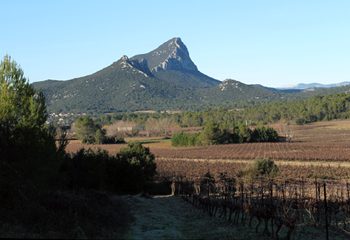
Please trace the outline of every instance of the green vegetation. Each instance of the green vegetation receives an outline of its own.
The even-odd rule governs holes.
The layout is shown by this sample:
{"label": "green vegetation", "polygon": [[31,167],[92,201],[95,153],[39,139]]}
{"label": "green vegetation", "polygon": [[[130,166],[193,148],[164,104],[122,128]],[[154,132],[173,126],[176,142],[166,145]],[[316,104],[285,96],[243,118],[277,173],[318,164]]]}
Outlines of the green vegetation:
{"label": "green vegetation", "polygon": [[350,117],[350,94],[346,93],[340,93],[342,94],[337,94],[322,96],[317,96],[302,100],[288,101],[281,101],[268,103],[253,107],[228,111],[227,109],[216,109],[200,112],[187,112],[183,113],[178,117],[180,125],[185,126],[197,126],[199,122],[202,125],[211,120],[223,123],[232,121],[246,123],[253,125],[271,123],[282,121],[289,122],[294,121],[300,124],[308,123],[325,120],[340,119],[345,119]]}
{"label": "green vegetation", "polygon": [[65,160],[61,168],[61,172],[64,176],[65,181],[64,185],[71,190],[79,190],[83,189],[88,190],[90,189],[103,191],[107,191],[119,193],[137,193],[143,190],[145,185],[152,180],[156,172],[156,166],[154,160],[154,155],[150,153],[149,149],[144,147],[138,143],[131,143],[119,153],[115,156],[109,156],[106,151],[101,151],[95,152],[89,149],[89,150],[82,149]]}
{"label": "green vegetation", "polygon": [[[240,138],[239,142],[250,142],[249,138],[251,134],[247,128],[253,129],[257,126],[267,125],[265,124],[280,122],[287,125],[294,122],[298,124],[304,124],[319,121],[337,119],[346,119],[350,117],[350,94],[343,93],[324,96],[316,96],[308,99],[292,101],[282,101],[263,104],[253,107],[248,107],[241,109],[211,108],[207,110],[192,112],[187,111],[175,113],[158,112],[152,113],[117,113],[97,116],[96,120],[100,125],[111,124],[117,121],[123,121],[133,123],[141,130],[147,130],[147,125],[158,126],[162,122],[170,122],[174,125],[184,128],[189,127],[203,127],[209,122],[220,123],[219,129],[228,129],[231,133],[235,127],[239,134]],[[169,128],[169,126],[164,126],[163,129]]]}
{"label": "green vegetation", "polygon": [[279,102],[267,104],[257,107],[248,109],[239,114],[239,117],[251,120],[257,122],[264,122],[269,123],[283,120],[292,121],[294,120],[298,124],[308,123],[325,120],[340,119],[350,118],[350,94],[346,93],[342,93],[338,94],[323,96],[316,96],[308,99],[289,102]]}
{"label": "green vegetation", "polygon": [[73,127],[75,131],[77,138],[83,142],[83,143],[92,144],[114,144],[125,143],[124,139],[120,137],[108,136],[106,136],[106,130],[102,129],[100,125],[96,124],[93,119],[87,116],[86,116],[76,119],[74,123]]}
{"label": "green vegetation", "polygon": [[[126,171],[122,168],[120,173],[122,182],[119,182],[120,186],[126,191],[132,191],[137,192],[142,191],[146,183],[152,181],[153,178],[156,172],[155,156],[150,152],[149,148],[143,146],[139,143],[129,143],[128,147],[121,149],[120,153],[116,156],[119,161],[128,166],[127,167]],[[120,176],[117,177],[120,178]]]}
{"label": "green vegetation", "polygon": [[95,124],[92,118],[85,116],[87,117],[82,117],[77,119],[74,123],[74,128],[77,138],[81,140],[84,143],[92,144],[95,143],[100,143],[101,138],[103,138],[104,134],[101,129],[97,124]]}
{"label": "green vegetation", "polygon": [[[39,189],[46,188],[48,184],[54,180],[55,170],[59,164],[59,160],[63,153],[61,151],[63,147],[56,148],[55,139],[55,130],[47,126],[45,123],[47,115],[44,98],[42,94],[35,91],[29,84],[24,76],[23,72],[20,68],[9,56],[5,56],[0,65],[0,164],[4,171],[4,175],[9,174],[12,180],[6,178],[0,179],[1,183],[0,191],[6,191],[0,194],[4,201],[12,202],[16,194],[20,194],[16,186],[18,184],[26,178],[26,183]],[[10,197],[7,192],[9,188],[14,195]],[[43,177],[47,180],[42,181]]]}
{"label": "green vegetation", "polygon": [[278,141],[278,133],[273,128],[267,127],[263,127],[259,128],[256,128],[252,131],[250,136],[249,137],[250,141],[253,142],[274,142]]}
{"label": "green vegetation", "polygon": [[[100,152],[95,153],[90,150],[82,150],[75,154],[71,155],[66,154],[65,149],[67,142],[66,133],[56,131],[53,127],[46,124],[47,115],[44,96],[39,92],[35,91],[24,76],[23,71],[9,56],[5,56],[0,65],[0,193],[0,237],[27,238],[122,238],[127,224],[131,221],[129,211],[125,203],[111,198],[110,192],[119,193],[135,193],[143,190],[144,186],[153,179],[156,168],[153,155],[145,148],[138,144],[132,144],[114,157],[109,156],[106,152]],[[83,126],[79,134],[87,136],[87,141],[94,140],[100,142],[104,137],[104,132],[89,119],[85,118],[79,123]],[[56,145],[57,136],[59,140]]]}
{"label": "green vegetation", "polygon": [[278,167],[274,162],[273,160],[267,159],[256,159],[253,164],[244,172],[243,173],[244,176],[248,176],[250,179],[263,178],[272,178],[276,177],[279,171]]}
{"label": "green vegetation", "polygon": [[177,147],[178,146],[191,146],[200,145],[199,137],[199,133],[193,134],[181,132],[180,133],[174,134],[171,140],[173,146]]}
{"label": "green vegetation", "polygon": [[182,132],[175,134],[172,139],[172,146],[186,146],[205,145],[226,144],[233,143],[256,142],[275,142],[279,140],[278,134],[273,128],[267,127],[258,127],[252,130],[247,127],[243,125],[233,125],[231,129],[221,128],[225,127],[212,122],[207,122],[202,132],[198,133],[186,133]]}

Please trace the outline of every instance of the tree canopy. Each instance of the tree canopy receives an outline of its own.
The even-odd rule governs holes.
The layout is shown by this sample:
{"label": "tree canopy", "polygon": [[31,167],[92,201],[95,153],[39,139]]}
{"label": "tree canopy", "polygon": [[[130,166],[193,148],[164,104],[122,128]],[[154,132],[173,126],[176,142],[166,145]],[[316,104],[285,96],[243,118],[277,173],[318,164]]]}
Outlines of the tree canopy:
{"label": "tree canopy", "polygon": [[45,123],[47,116],[45,101],[43,94],[35,91],[24,76],[23,72],[19,65],[8,56],[5,56],[0,65],[0,153],[3,160],[18,161],[33,158],[38,158],[38,156],[44,156],[48,157],[51,154],[55,153],[56,148],[54,138],[55,132],[47,127]]}

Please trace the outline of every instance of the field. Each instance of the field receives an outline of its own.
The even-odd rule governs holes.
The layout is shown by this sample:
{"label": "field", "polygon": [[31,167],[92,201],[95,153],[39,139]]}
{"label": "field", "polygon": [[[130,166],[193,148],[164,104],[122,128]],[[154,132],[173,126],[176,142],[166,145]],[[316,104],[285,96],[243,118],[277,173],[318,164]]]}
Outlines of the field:
{"label": "field", "polygon": [[[172,147],[170,141],[159,138],[130,138],[125,140],[129,141],[136,141],[143,142],[145,146],[149,147],[159,160],[168,158],[177,159],[232,159],[247,160],[259,158],[268,158],[276,160],[320,161],[333,161],[337,162],[342,161],[348,161],[350,158],[350,121],[338,121],[320,122],[303,126],[291,125],[289,128],[293,135],[293,142],[265,143],[256,143],[234,144],[193,147]],[[72,140],[67,148],[68,152],[74,152],[82,147],[95,149],[99,148],[107,150],[112,154],[117,153],[121,148],[127,146],[123,144],[117,145],[84,145],[78,141]]]}
{"label": "field", "polygon": [[[248,163],[257,158],[269,158],[275,160],[280,169],[282,178],[315,178],[348,179],[350,175],[350,120],[337,121],[319,122],[302,126],[294,125],[289,125],[289,130],[293,136],[292,142],[265,143],[252,143],[220,145],[193,147],[172,147],[169,139],[165,140],[161,138],[133,138],[125,139],[129,142],[134,141],[142,142],[145,146],[150,147],[151,151],[155,154],[157,161],[158,171],[161,176],[197,176],[202,175],[209,170],[214,173],[226,172],[234,176],[240,171],[246,167]],[[70,142],[67,148],[68,152],[74,152],[83,147],[97,149],[99,148],[107,150],[110,154],[115,154],[127,144],[113,145],[85,145],[76,140]]]}

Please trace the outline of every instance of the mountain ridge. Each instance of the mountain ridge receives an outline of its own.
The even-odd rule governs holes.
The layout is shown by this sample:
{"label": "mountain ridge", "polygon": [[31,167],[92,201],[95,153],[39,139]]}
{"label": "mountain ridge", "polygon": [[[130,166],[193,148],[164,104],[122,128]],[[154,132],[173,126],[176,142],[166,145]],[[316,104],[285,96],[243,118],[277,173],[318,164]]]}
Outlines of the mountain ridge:
{"label": "mountain ridge", "polygon": [[336,83],[325,84],[314,82],[316,83],[299,83],[296,85],[292,87],[288,88],[289,89],[298,89],[302,90],[316,88],[330,88],[346,86],[350,85],[350,82],[346,81],[342,82]]}
{"label": "mountain ridge", "polygon": [[[296,90],[282,90],[266,87],[256,84],[249,85],[232,79],[220,81],[202,73],[191,59],[187,48],[180,38],[176,37],[169,40],[150,52],[129,57],[125,55],[108,66],[89,75],[62,81],[52,79],[31,84],[37,89],[44,93],[49,112],[106,112],[152,110],[194,110],[207,107],[236,106],[248,102],[252,103],[311,96],[320,93],[324,94],[325,90],[308,91]],[[344,87],[337,90],[331,92],[344,91],[350,90]]]}

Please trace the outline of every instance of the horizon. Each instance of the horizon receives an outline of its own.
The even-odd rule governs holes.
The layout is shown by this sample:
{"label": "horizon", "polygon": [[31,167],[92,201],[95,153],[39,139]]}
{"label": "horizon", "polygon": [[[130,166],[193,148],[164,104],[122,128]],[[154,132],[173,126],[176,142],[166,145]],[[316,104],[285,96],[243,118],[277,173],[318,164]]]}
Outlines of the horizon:
{"label": "horizon", "polygon": [[218,80],[233,79],[248,84],[259,84],[270,87],[281,88],[289,87],[302,83],[314,83],[329,84],[350,81],[348,66],[350,51],[347,45],[350,39],[350,34],[347,28],[350,22],[346,11],[350,6],[350,1],[307,1],[296,1],[285,3],[278,1],[221,1],[217,3],[203,3],[196,1],[180,4],[164,3],[157,0],[150,3],[143,2],[133,3],[108,1],[96,2],[68,1],[52,2],[38,1],[22,2],[18,0],[0,3],[4,13],[0,16],[0,25],[5,33],[0,40],[0,56],[9,55],[21,66],[30,82],[42,81],[47,79],[66,80],[91,74],[115,62],[123,55],[131,56],[149,52],[173,37],[180,37],[189,50],[190,56],[201,72]]}

